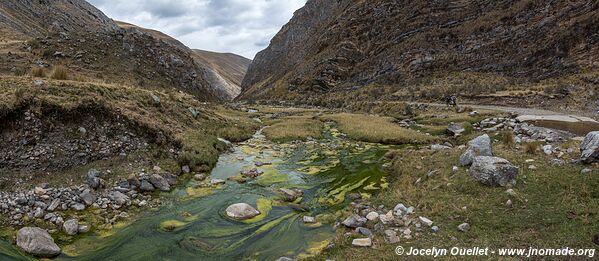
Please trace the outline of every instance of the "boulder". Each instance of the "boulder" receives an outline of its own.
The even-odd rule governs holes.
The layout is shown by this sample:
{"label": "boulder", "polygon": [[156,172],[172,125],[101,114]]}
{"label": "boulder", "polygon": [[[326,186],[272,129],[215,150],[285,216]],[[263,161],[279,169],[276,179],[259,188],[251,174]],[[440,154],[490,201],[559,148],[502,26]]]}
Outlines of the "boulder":
{"label": "boulder", "polygon": [[489,186],[493,186],[514,187],[516,184],[516,178],[519,173],[519,169],[506,160],[498,157],[480,156],[475,158],[469,172],[470,176],[482,183]]}
{"label": "boulder", "polygon": [[129,201],[129,197],[122,193],[118,191],[112,191],[108,196],[112,201],[118,205],[122,205],[120,206],[127,205],[125,204]]}
{"label": "boulder", "polygon": [[353,214],[353,215],[344,220],[342,223],[344,226],[352,228],[362,227],[363,226],[367,223],[367,219],[356,214]]}
{"label": "boulder", "polygon": [[587,134],[587,135],[581,144],[580,151],[581,149],[581,162],[588,164],[592,163],[599,162],[599,131],[594,131],[596,132],[591,132]]}
{"label": "boulder", "polygon": [[144,192],[152,192],[156,189],[155,188],[150,182],[146,180],[142,180],[140,183],[140,190]]}
{"label": "boulder", "polygon": [[450,123],[447,128],[447,133],[454,136],[458,136],[462,134],[465,130],[460,124],[454,123]]}
{"label": "boulder", "polygon": [[94,169],[90,169],[87,174],[87,183],[91,189],[97,189],[101,187],[102,182],[100,178],[100,173],[98,170]]}
{"label": "boulder", "polygon": [[79,196],[87,206],[91,206],[97,199],[97,197],[88,190],[85,190],[84,192],[79,195]]}
{"label": "boulder", "polygon": [[49,258],[57,256],[61,253],[61,249],[55,243],[53,239],[48,232],[40,228],[34,227],[24,227],[18,231],[17,236],[17,244],[21,249],[27,253],[37,257]]}
{"label": "boulder", "polygon": [[166,192],[170,191],[170,186],[167,180],[163,177],[157,174],[152,174],[154,175],[150,176],[149,181],[153,186],[161,191]]}
{"label": "boulder", "polygon": [[246,203],[239,203],[231,205],[226,209],[226,213],[228,217],[236,219],[240,219],[240,220],[252,218],[256,216],[261,214],[260,212],[250,205]]}
{"label": "boulder", "polygon": [[283,188],[280,188],[279,191],[282,195],[284,197],[285,201],[292,202],[299,198],[301,195],[302,197],[302,193],[301,191]]}
{"label": "boulder", "polygon": [[466,166],[471,165],[475,157],[480,156],[493,156],[492,151],[492,147],[491,138],[486,134],[474,139],[468,142],[468,148],[460,157],[460,166]]}
{"label": "boulder", "polygon": [[70,219],[66,221],[65,221],[63,225],[63,229],[66,234],[72,236],[77,234],[79,230],[79,221],[76,219]]}

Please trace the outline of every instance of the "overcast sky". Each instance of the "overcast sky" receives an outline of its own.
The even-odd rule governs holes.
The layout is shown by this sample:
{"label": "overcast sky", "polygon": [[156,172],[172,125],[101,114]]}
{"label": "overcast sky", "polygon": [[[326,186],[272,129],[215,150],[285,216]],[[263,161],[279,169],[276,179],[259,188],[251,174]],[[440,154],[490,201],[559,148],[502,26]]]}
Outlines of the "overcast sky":
{"label": "overcast sky", "polygon": [[305,4],[306,0],[87,0],[112,18],[144,27],[158,30],[176,38],[191,48],[222,52],[232,52],[252,59],[257,52],[267,47],[271,39],[292,16],[294,11],[300,8]]}

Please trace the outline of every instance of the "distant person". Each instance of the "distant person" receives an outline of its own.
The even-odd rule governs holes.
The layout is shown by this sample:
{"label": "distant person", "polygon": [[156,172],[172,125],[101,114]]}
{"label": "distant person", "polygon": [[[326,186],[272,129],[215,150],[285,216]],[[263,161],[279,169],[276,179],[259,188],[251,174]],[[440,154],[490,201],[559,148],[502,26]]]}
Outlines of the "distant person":
{"label": "distant person", "polygon": [[456,107],[458,106],[457,101],[457,97],[455,95],[451,95],[444,98],[445,102],[448,108],[449,107]]}

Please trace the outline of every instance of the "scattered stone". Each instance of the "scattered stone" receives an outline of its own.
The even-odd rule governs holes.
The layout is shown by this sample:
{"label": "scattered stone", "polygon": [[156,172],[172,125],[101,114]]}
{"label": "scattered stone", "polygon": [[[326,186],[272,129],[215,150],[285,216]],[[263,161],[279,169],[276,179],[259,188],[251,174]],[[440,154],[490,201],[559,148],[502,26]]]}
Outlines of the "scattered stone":
{"label": "scattered stone", "polygon": [[150,182],[146,180],[142,180],[140,186],[140,190],[144,192],[152,192],[156,189],[155,188]]}
{"label": "scattered stone", "polygon": [[170,186],[167,180],[163,177],[157,174],[152,174],[154,175],[150,176],[149,181],[153,186],[163,192],[169,192],[170,190]]}
{"label": "scattered stone", "polygon": [[492,149],[492,144],[489,135],[485,134],[474,139],[468,142],[468,148],[460,157],[460,166],[467,166],[471,165],[475,157],[480,156],[493,156]]}
{"label": "scattered stone", "polygon": [[592,163],[599,162],[599,131],[595,131],[587,134],[587,135],[581,144],[580,148],[581,154],[581,158],[580,158],[582,162],[588,164]]}
{"label": "scattered stone", "polygon": [[546,155],[550,155],[553,154],[554,150],[553,152],[553,146],[551,145],[546,145],[542,147],[543,151]]}
{"label": "scattered stone", "polygon": [[299,198],[302,194],[301,191],[293,190],[284,188],[280,188],[279,191],[283,196],[285,201],[290,202],[292,202]]}
{"label": "scattered stone", "polygon": [[84,192],[79,195],[79,196],[87,206],[91,206],[97,199],[97,197],[88,190],[85,190]]}
{"label": "scattered stone", "polygon": [[225,180],[219,179],[212,179],[210,182],[211,185],[218,185],[225,184],[226,182]]}
{"label": "scattered stone", "polygon": [[535,165],[531,165],[527,168],[530,170],[537,170],[537,167]]}
{"label": "scattered stone", "polygon": [[437,226],[432,226],[431,230],[432,230],[433,233],[438,233],[440,230],[441,229]]}
{"label": "scattered stone", "polygon": [[374,221],[378,220],[379,216],[379,214],[378,213],[373,211],[373,212],[368,213],[366,217],[368,221]]}
{"label": "scattered stone", "polygon": [[432,144],[434,145],[431,145],[430,149],[433,150],[437,151],[440,150],[448,150],[452,148],[444,145],[436,144]]}
{"label": "scattered stone", "polygon": [[425,217],[420,216],[419,219],[420,223],[426,226],[431,227],[433,225],[433,221],[432,221],[429,219]]}
{"label": "scattered stone", "polygon": [[373,234],[370,229],[363,227],[359,227],[357,228],[356,228],[355,232],[360,234],[364,236],[366,236],[372,238],[373,236]]}
{"label": "scattered stone", "polygon": [[396,231],[392,230],[385,230],[384,233],[386,242],[390,244],[394,244],[399,243],[400,239],[398,236]]}
{"label": "scattered stone", "polygon": [[27,253],[37,257],[41,257],[48,258],[54,257],[60,254],[61,250],[55,243],[53,239],[48,232],[42,229],[35,227],[24,227],[19,230],[17,234],[17,245]]}
{"label": "scattered stone", "polygon": [[63,225],[63,229],[66,234],[71,236],[76,235],[79,231],[79,221],[76,219],[70,219],[66,221],[65,221]]}
{"label": "scattered stone", "polygon": [[585,168],[581,170],[581,174],[590,174],[592,171],[593,170],[589,168]]}
{"label": "scattered stone", "polygon": [[204,181],[206,179],[206,175],[204,174],[198,174],[194,175],[194,180],[199,181]]}
{"label": "scattered stone", "polygon": [[470,176],[482,183],[489,186],[493,186],[514,187],[516,184],[516,178],[519,172],[519,169],[506,160],[498,157],[480,156],[475,158],[469,172]]}
{"label": "scattered stone", "polygon": [[93,189],[98,189],[101,185],[101,179],[99,178],[100,174],[100,173],[98,170],[94,169],[90,169],[87,174],[87,184]]}
{"label": "scattered stone", "polygon": [[513,203],[511,199],[510,199],[506,202],[506,206],[510,208],[513,206]]}
{"label": "scattered stone", "polygon": [[243,220],[244,219],[249,219],[261,214],[260,212],[253,207],[246,203],[239,203],[231,205],[226,209],[226,214],[231,218]]}
{"label": "scattered stone", "polygon": [[347,227],[354,228],[361,227],[365,225],[367,221],[367,219],[356,214],[353,214],[353,215],[349,217],[342,222],[343,225]]}
{"label": "scattered stone", "polygon": [[464,232],[468,232],[470,229],[470,225],[467,223],[463,223],[458,226],[458,231]]}
{"label": "scattered stone", "polygon": [[308,216],[304,216],[303,218],[303,222],[306,223],[316,223],[316,218],[314,217]]}
{"label": "scattered stone", "polygon": [[450,123],[447,128],[447,129],[448,134],[455,136],[457,136],[461,135],[464,131],[465,133],[465,129],[459,124],[454,123]]}
{"label": "scattered stone", "polygon": [[393,215],[393,211],[389,211],[388,213],[383,215],[379,215],[379,220],[380,218],[381,223],[385,225],[392,224],[395,222],[395,217]]}
{"label": "scattered stone", "polygon": [[372,246],[372,242],[371,238],[357,238],[359,239],[355,239],[352,241],[352,245],[358,247],[370,247]]}
{"label": "scattered stone", "polygon": [[87,225],[79,225],[78,229],[78,233],[86,233],[90,231],[90,227]]}
{"label": "scattered stone", "polygon": [[181,169],[182,173],[187,174],[189,174],[191,171],[190,167],[187,165],[183,166]]}
{"label": "scattered stone", "polygon": [[122,193],[117,191],[112,191],[114,192],[109,193],[108,197],[117,204],[121,206],[126,205],[129,201],[129,197]]}
{"label": "scattered stone", "polygon": [[86,206],[84,204],[78,203],[76,203],[72,205],[72,209],[76,210],[77,211],[81,211],[85,210]]}

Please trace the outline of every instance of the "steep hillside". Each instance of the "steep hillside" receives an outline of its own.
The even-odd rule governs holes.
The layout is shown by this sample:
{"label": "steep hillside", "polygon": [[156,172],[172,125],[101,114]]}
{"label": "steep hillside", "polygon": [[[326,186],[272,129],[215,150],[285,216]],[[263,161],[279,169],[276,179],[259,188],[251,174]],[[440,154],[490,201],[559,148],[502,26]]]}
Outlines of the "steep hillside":
{"label": "steep hillside", "polygon": [[[420,92],[423,86],[437,85],[441,90],[430,90],[430,92],[455,92],[465,94],[506,90],[516,85],[527,85],[577,75],[578,83],[596,85],[599,78],[596,72],[599,64],[596,58],[599,53],[599,14],[597,1],[488,1],[457,0],[451,1],[410,1],[378,0],[366,1],[344,0],[337,1],[309,0],[305,7],[297,11],[292,19],[272,40],[270,46],[256,56],[243,82],[241,99],[304,99],[309,94],[368,90],[376,96],[393,93],[404,96],[427,95]],[[367,88],[377,85],[391,87],[387,89]]]}
{"label": "steep hillside", "polygon": [[196,49],[192,50],[174,38],[159,31],[140,27],[135,25],[119,21],[118,24],[122,28],[130,30],[140,30],[180,50],[189,54],[203,70],[203,76],[208,82],[210,86],[217,94],[221,100],[232,100],[240,94],[241,90],[241,83],[250,64],[251,60],[235,54],[227,53],[218,53]]}
{"label": "steep hillside", "polygon": [[1,37],[0,52],[7,54],[0,56],[0,73],[22,75],[34,70],[39,74],[50,76],[57,66],[64,66],[67,71],[67,79],[81,81],[97,81],[130,85],[148,89],[165,89],[176,88],[191,94],[204,101],[215,101],[225,99],[217,87],[207,81],[205,68],[193,58],[189,49],[175,40],[163,34],[158,35],[156,31],[149,32],[133,26],[126,26],[122,28],[84,0],[57,0],[31,1],[7,0],[0,4],[0,21],[3,33]]}
{"label": "steep hillside", "polygon": [[235,54],[227,53],[218,53],[200,50],[195,49],[193,57],[201,63],[201,64],[206,65],[207,78],[210,83],[216,86],[219,86],[218,89],[224,92],[226,96],[230,99],[237,97],[241,92],[241,84],[251,62],[249,59]]}

